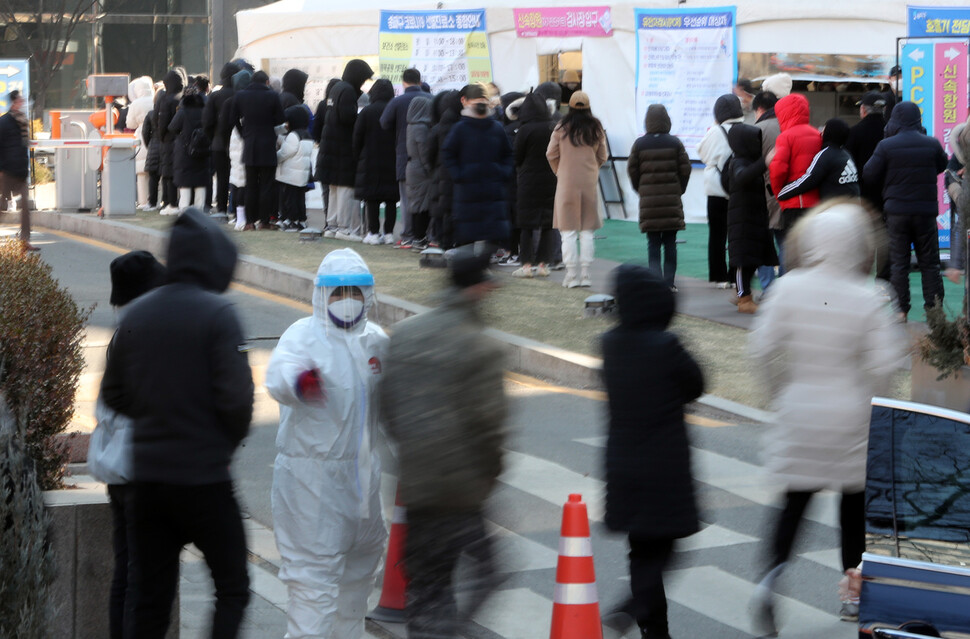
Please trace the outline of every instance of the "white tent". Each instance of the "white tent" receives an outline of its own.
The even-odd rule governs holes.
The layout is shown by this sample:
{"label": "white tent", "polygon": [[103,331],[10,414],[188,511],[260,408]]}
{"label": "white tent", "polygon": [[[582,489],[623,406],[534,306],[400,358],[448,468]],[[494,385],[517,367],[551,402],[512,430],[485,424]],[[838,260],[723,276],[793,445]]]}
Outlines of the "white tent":
{"label": "white tent", "polygon": [[[239,47],[237,55],[255,61],[277,58],[338,58],[378,54],[380,10],[485,9],[494,81],[505,91],[529,89],[539,83],[538,55],[581,50],[583,63],[583,89],[589,94],[594,113],[605,123],[614,155],[624,156],[641,130],[634,108],[636,57],[635,8],[702,7],[692,0],[690,5],[681,5],[675,0],[611,4],[613,37],[547,38],[517,38],[511,9],[535,6],[587,6],[594,3],[578,0],[550,2],[522,0],[458,0],[450,2],[362,0],[346,3],[333,0],[281,0],[271,5],[236,13]],[[819,3],[788,0],[736,0],[738,52],[758,53],[792,52],[812,54],[895,55],[896,38],[906,35],[906,2],[902,0],[831,0]],[[693,179],[684,203],[690,219],[704,218],[705,205],[700,179]],[[624,176],[627,216],[636,217],[636,196]],[[933,5],[958,5],[958,0],[939,0]],[[711,1],[710,6],[733,4]]]}

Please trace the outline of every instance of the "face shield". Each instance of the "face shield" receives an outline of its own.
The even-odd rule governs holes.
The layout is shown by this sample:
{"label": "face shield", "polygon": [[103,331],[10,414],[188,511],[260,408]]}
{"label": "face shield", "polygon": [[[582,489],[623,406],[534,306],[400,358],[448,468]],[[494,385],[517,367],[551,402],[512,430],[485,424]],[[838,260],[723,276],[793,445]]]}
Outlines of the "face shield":
{"label": "face shield", "polygon": [[317,275],[316,286],[322,289],[326,315],[330,322],[336,327],[346,330],[352,329],[366,320],[368,293],[373,289],[374,283],[373,275],[369,273],[355,273],[351,274],[327,274]]}

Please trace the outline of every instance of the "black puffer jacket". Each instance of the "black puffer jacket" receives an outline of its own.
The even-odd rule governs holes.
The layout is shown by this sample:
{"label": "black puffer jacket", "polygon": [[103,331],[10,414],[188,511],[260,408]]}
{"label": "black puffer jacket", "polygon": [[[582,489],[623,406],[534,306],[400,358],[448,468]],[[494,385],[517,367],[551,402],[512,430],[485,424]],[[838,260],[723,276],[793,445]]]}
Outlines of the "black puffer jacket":
{"label": "black puffer jacket", "polygon": [[895,108],[886,129],[886,138],[877,145],[872,157],[864,167],[863,178],[868,187],[880,187],[884,201],[883,210],[886,215],[938,215],[937,176],[946,169],[947,158],[939,141],[923,133],[919,107],[911,102],[900,102]]}
{"label": "black puffer jacket", "polygon": [[284,115],[278,94],[265,84],[259,83],[251,83],[244,89],[238,90],[232,98],[230,122],[232,126],[238,127],[244,143],[242,161],[245,166],[266,167],[275,167],[277,163],[277,135],[274,128],[284,122]]}
{"label": "black puffer jacket", "polygon": [[785,186],[777,195],[778,200],[784,200],[817,189],[821,200],[838,197],[860,197],[860,191],[857,167],[851,156],[843,147],[850,133],[848,125],[840,119],[832,118],[825,125],[822,137],[823,148],[815,157],[808,169],[801,177]]}
{"label": "black puffer jacket", "polygon": [[334,85],[327,100],[326,114],[321,136],[316,178],[321,184],[339,186],[355,186],[356,165],[353,152],[353,132],[357,117],[357,101],[361,94],[361,85],[374,74],[372,70],[364,60],[355,59],[348,62],[344,70],[341,81]]}
{"label": "black puffer jacket", "polygon": [[[9,111],[0,118],[0,171],[21,179],[27,178],[29,173],[29,147],[19,123]],[[20,205],[25,206],[26,202]]]}
{"label": "black puffer jacket", "polygon": [[865,166],[873,154],[878,144],[883,140],[886,121],[883,114],[872,113],[850,128],[849,138],[845,145],[845,149],[852,157],[860,175],[860,189],[863,196],[881,210],[882,202],[881,185],[875,185],[874,189],[866,185],[861,174]]}
{"label": "black puffer jacket", "polygon": [[282,90],[280,94],[281,105],[284,111],[291,106],[303,104],[304,100],[305,88],[308,78],[308,74],[298,69],[289,69],[284,74],[281,81],[281,86]]}
{"label": "black puffer jacket", "polygon": [[193,207],[175,219],[170,235],[167,260],[169,283],[144,295],[131,303],[110,345],[100,395],[109,407],[132,418],[134,480],[184,485],[201,485],[230,481],[230,456],[248,432],[252,413],[254,388],[240,323],[230,300],[221,294],[229,287],[237,257],[236,247],[219,225]]}
{"label": "black puffer jacket", "polygon": [[206,100],[203,112],[203,130],[211,142],[211,152],[224,154],[228,153],[229,138],[224,135],[224,130],[219,127],[219,115],[223,104],[235,94],[232,83],[232,77],[240,70],[238,66],[231,62],[224,65],[220,74],[221,88],[210,93]]}
{"label": "black puffer jacket", "polygon": [[620,325],[602,335],[603,375],[608,396],[610,421],[606,452],[606,507],[605,522],[610,529],[655,539],[685,538],[698,530],[698,515],[691,472],[689,439],[684,421],[684,405],[701,395],[705,386],[702,371],[674,334],[666,330],[675,310],[674,295],[660,278],[645,267],[625,263],[615,270],[616,297],[620,316]]}
{"label": "black puffer jacket", "polygon": [[777,265],[778,261],[769,227],[769,218],[765,194],[764,176],[765,164],[762,154],[761,131],[758,127],[739,123],[732,126],[727,135],[733,155],[725,168],[724,185],[729,195],[727,220],[729,260],[731,268],[754,267],[765,265]]}
{"label": "black puffer jacket", "polygon": [[159,137],[156,133],[157,126],[157,111],[153,108],[145,117],[142,128],[142,142],[146,145],[147,151],[145,166],[145,171],[149,173],[158,173],[160,166],[160,149],[161,143]]}
{"label": "black puffer jacket", "polygon": [[164,91],[160,92],[156,107],[158,122],[157,132],[160,137],[160,176],[165,177],[174,177],[174,143],[176,134],[170,130],[169,126],[174,118],[185,86],[185,77],[179,69],[171,69],[163,79]]}
{"label": "black puffer jacket", "polygon": [[194,130],[202,127],[203,113],[205,101],[201,95],[196,93],[189,93],[183,97],[178,110],[169,127],[170,131],[176,135],[173,162],[174,169],[173,176],[175,186],[181,188],[192,188],[203,187],[212,178],[209,169],[209,157],[195,158],[190,155],[189,150],[191,138]]}
{"label": "black puffer jacket", "polygon": [[459,92],[455,90],[440,93],[434,97],[433,106],[436,115],[437,121],[432,128],[432,140],[430,161],[434,168],[434,187],[432,195],[432,203],[431,216],[437,218],[450,219],[452,210],[454,183],[441,160],[441,150],[451,129],[460,119],[461,105]]}
{"label": "black puffer jacket", "polygon": [[533,92],[526,95],[518,113],[519,126],[514,143],[514,153],[518,184],[517,203],[518,227],[526,229],[552,229],[553,207],[557,182],[556,174],[552,172],[545,154],[548,146],[554,124],[545,99],[537,93]]}
{"label": "black puffer jacket", "polygon": [[628,171],[632,186],[639,193],[639,227],[642,233],[657,231],[677,231],[685,229],[684,214],[681,196],[685,192],[691,172],[691,165],[683,144],[678,138],[670,134],[671,122],[665,107],[659,103],[648,106],[645,121],[646,134],[635,141],[629,156]]}
{"label": "black puffer jacket", "polygon": [[399,186],[396,178],[395,131],[384,129],[380,124],[380,119],[389,102],[394,96],[393,86],[387,79],[378,79],[368,92],[371,102],[358,115],[354,130],[353,144],[357,165],[355,192],[355,197],[361,200],[370,201],[396,202],[399,198]]}

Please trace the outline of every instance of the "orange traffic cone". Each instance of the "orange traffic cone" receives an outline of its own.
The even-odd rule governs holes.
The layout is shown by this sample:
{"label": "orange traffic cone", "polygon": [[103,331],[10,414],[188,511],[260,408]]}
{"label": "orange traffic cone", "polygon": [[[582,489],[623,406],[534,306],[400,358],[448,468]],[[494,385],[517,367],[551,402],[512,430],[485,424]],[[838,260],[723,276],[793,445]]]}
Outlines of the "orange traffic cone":
{"label": "orange traffic cone", "polygon": [[395,623],[403,623],[405,619],[405,598],[407,579],[404,570],[404,546],[406,534],[406,510],[400,499],[399,490],[395,499],[395,506],[393,511],[392,522],[381,595],[378,606],[368,614],[367,618],[374,620]]}
{"label": "orange traffic cone", "polygon": [[602,633],[588,518],[586,505],[579,494],[570,494],[567,502],[564,506],[559,555],[556,574],[556,580],[550,639],[602,639]]}

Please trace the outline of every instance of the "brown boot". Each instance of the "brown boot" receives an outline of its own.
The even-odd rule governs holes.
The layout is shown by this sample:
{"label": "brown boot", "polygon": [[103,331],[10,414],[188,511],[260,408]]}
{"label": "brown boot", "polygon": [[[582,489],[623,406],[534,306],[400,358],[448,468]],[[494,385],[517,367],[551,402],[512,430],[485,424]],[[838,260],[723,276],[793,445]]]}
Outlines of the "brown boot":
{"label": "brown boot", "polygon": [[754,301],[751,295],[747,295],[738,299],[738,312],[746,314],[755,314],[759,306]]}

